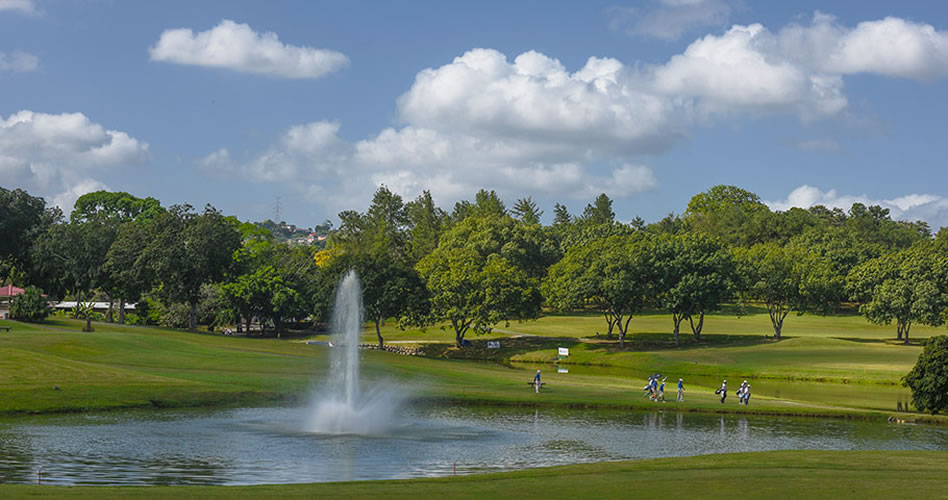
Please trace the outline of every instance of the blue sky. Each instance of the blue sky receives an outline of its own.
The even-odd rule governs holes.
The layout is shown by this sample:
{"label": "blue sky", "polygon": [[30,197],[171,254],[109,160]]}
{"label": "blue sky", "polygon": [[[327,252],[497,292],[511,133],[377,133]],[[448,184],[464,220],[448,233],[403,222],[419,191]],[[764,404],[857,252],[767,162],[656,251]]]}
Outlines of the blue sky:
{"label": "blue sky", "polygon": [[899,218],[927,220],[934,228],[948,224],[945,158],[948,117],[948,4],[941,2],[738,2],[722,0],[645,0],[637,2],[266,2],[159,2],[0,0],[0,186],[24,188],[68,210],[77,196],[95,189],[122,190],[172,203],[210,204],[246,220],[271,219],[277,198],[285,221],[309,227],[345,209],[364,210],[377,186],[383,183],[410,200],[427,188],[445,209],[483,188],[496,189],[509,204],[531,195],[550,218],[554,201],[576,213],[601,191],[613,197],[618,218],[654,220],[684,209],[691,196],[716,184],[736,184],[755,192],[776,209],[820,203],[847,208],[855,201],[885,205]]}

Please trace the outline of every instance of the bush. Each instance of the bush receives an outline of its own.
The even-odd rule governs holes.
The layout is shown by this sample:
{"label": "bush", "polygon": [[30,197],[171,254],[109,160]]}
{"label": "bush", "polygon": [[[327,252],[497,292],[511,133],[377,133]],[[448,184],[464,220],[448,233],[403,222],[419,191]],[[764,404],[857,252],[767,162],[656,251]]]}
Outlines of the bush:
{"label": "bush", "polygon": [[948,336],[943,335],[932,337],[927,340],[916,364],[913,368],[903,379],[903,385],[911,387],[913,404],[919,411],[930,411],[933,415],[948,408]]}
{"label": "bush", "polygon": [[189,313],[190,307],[186,304],[172,304],[162,309],[159,324],[164,327],[181,328],[187,328],[189,325]]}
{"label": "bush", "polygon": [[21,321],[32,322],[38,322],[42,321],[51,314],[52,310],[49,305],[47,299],[43,297],[42,290],[34,286],[27,287],[24,293],[13,298],[10,307],[10,315],[12,319]]}

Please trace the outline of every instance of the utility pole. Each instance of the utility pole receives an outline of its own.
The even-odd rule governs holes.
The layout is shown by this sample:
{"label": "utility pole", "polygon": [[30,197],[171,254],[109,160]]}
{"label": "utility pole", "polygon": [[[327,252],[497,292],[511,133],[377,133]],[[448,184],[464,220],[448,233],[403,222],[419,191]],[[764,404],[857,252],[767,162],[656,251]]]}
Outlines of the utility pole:
{"label": "utility pole", "polygon": [[273,211],[274,215],[274,222],[279,225],[281,222],[281,216],[280,197],[277,195]]}

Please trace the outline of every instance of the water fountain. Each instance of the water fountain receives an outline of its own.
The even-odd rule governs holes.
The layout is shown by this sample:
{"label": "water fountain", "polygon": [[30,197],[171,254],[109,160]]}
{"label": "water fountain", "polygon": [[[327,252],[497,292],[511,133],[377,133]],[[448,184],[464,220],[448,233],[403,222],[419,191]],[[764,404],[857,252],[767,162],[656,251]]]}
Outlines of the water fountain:
{"label": "water fountain", "polygon": [[363,325],[361,283],[355,271],[349,271],[341,280],[337,289],[333,312],[329,378],[324,387],[314,393],[314,400],[305,423],[305,431],[328,434],[383,434],[393,425],[394,415],[400,399],[391,384],[373,384],[371,390],[363,390],[360,384],[359,338]]}

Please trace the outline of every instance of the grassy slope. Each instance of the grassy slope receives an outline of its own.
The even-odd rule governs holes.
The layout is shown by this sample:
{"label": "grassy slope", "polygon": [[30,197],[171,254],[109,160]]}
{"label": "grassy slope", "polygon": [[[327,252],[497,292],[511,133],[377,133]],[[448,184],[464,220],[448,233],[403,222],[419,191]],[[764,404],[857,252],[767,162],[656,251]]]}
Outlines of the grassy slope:
{"label": "grassy slope", "polygon": [[[39,326],[15,323],[13,332],[0,334],[0,379],[15,382],[0,385],[0,413],[62,411],[124,407],[241,404],[302,396],[326,367],[326,348],[279,340],[206,335],[156,328],[124,327],[100,324],[94,333],[80,333],[81,322],[54,320]],[[441,399],[526,404],[655,408],[640,396],[641,379],[630,370],[661,370],[667,373],[713,374],[729,373],[747,377],[805,375],[818,379],[835,377],[893,383],[910,368],[919,350],[918,346],[894,346],[879,342],[864,343],[817,337],[790,339],[778,343],[740,336],[709,335],[706,345],[670,350],[660,338],[658,347],[646,352],[619,352],[610,344],[571,343],[571,361],[617,365],[616,373],[560,374],[545,370],[544,379],[549,384],[539,397],[527,389],[533,366],[517,368],[461,360],[416,358],[369,351],[363,353],[364,367],[369,375],[394,377],[411,382],[417,395]],[[844,406],[891,411],[890,392],[895,386],[867,385],[859,391],[846,391],[844,400],[809,389],[788,401],[755,393],[754,406],[738,407],[732,400],[722,407],[711,392],[712,383],[689,383],[687,400],[681,409],[707,411],[746,411],[758,413],[833,414],[847,411]],[[460,353],[549,362],[562,340],[527,338],[505,340],[503,350],[488,350],[479,345]],[[632,348],[655,346],[649,333]],[[539,321],[553,324],[569,319],[559,317]],[[859,373],[853,372],[853,364],[868,367]]]}
{"label": "grassy slope", "polygon": [[0,495],[6,497],[133,498],[195,497],[212,498],[328,497],[363,498],[426,498],[710,498],[919,498],[945,498],[948,491],[948,452],[893,451],[779,451],[775,452],[745,453],[577,465],[447,478],[241,487],[74,487],[66,488],[17,485],[0,486]]}

